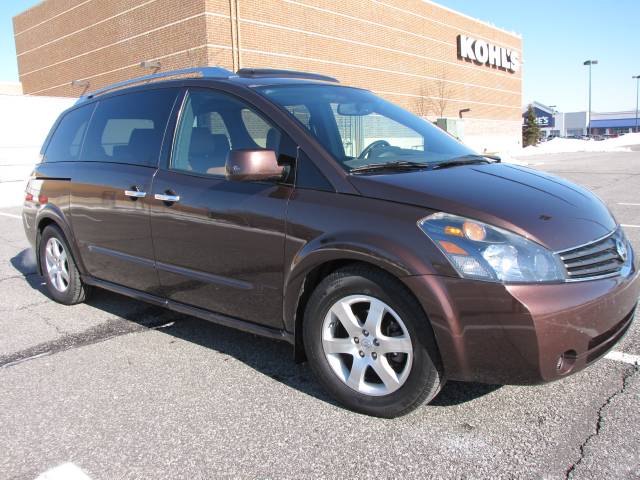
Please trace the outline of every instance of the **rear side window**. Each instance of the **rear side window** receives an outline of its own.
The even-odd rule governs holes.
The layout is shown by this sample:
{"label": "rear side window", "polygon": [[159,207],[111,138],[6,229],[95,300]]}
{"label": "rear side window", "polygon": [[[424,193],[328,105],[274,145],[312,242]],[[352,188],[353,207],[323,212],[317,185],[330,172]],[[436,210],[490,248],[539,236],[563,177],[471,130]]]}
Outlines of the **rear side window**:
{"label": "rear side window", "polygon": [[82,161],[110,162],[147,166],[156,166],[166,125],[177,93],[177,89],[158,89],[121,95],[103,100],[99,102],[88,130],[82,154]]}
{"label": "rear side window", "polygon": [[56,128],[46,149],[45,153],[44,162],[50,162],[77,161],[79,157],[83,139],[92,114],[96,104],[91,104],[73,110],[65,114]]}

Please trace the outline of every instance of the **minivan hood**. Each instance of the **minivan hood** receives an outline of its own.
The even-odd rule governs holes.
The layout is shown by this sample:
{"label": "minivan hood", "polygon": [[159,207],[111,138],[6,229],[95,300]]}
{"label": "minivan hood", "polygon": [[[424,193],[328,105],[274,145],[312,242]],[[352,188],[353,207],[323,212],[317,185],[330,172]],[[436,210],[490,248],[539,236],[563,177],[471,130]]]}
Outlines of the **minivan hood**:
{"label": "minivan hood", "polygon": [[369,175],[349,175],[350,181],[363,196],[415,205],[472,218],[510,230],[525,236],[555,251],[562,250],[580,245],[604,236],[616,228],[616,223],[605,205],[590,191],[557,177],[528,168],[509,164],[493,163],[466,165],[440,169]]}

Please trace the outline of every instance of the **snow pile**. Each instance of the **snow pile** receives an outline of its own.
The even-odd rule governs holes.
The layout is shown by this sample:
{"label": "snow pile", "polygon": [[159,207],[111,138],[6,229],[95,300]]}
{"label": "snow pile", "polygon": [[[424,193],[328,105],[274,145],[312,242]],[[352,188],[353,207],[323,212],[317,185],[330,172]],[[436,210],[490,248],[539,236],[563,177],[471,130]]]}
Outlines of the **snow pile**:
{"label": "snow pile", "polygon": [[529,146],[525,148],[509,152],[504,155],[506,158],[558,153],[585,152],[621,152],[630,151],[630,146],[640,146],[640,133],[631,133],[618,137],[600,141],[592,140],[557,138],[541,143],[536,146]]}

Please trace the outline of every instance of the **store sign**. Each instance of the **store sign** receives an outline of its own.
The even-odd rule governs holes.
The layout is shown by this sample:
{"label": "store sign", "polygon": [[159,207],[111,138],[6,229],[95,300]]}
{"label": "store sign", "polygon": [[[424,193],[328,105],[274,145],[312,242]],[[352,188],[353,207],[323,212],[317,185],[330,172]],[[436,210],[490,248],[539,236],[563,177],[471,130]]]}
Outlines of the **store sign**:
{"label": "store sign", "polygon": [[[538,126],[542,128],[553,128],[555,125],[555,120],[552,114],[535,107],[533,108],[535,117],[535,121]],[[527,112],[525,111],[523,114],[523,120],[526,121]]]}
{"label": "store sign", "polygon": [[485,41],[472,38],[465,35],[458,35],[457,40],[458,54],[458,58],[474,62],[479,65],[485,65],[502,69],[515,73],[519,70],[520,66],[519,56],[517,52],[503,47],[499,47]]}

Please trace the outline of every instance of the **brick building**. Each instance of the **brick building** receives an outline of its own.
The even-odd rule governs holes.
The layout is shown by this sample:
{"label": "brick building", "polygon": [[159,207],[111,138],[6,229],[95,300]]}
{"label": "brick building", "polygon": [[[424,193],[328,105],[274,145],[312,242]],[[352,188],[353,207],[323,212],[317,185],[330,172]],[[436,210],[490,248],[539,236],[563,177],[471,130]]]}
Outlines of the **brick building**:
{"label": "brick building", "polygon": [[464,140],[478,149],[496,150],[513,146],[520,141],[522,78],[518,60],[522,58],[522,40],[519,35],[505,31],[433,3],[421,0],[47,0],[13,18],[20,77],[25,95],[75,96],[124,79],[151,73],[159,68],[140,67],[142,61],[159,62],[161,71],[191,66],[216,65],[235,70],[241,67],[268,67],[311,71],[336,77],[346,84],[367,88],[423,116],[457,118],[464,109]]}

